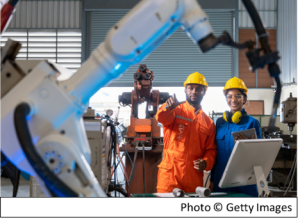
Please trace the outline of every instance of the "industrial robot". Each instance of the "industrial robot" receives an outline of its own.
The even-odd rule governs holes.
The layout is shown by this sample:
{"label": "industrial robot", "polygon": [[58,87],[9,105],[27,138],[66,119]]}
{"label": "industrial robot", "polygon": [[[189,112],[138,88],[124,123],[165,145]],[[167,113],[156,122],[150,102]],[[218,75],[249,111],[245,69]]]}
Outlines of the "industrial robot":
{"label": "industrial robot", "polygon": [[[154,117],[158,109],[158,105],[165,103],[168,98],[170,98],[169,93],[162,93],[157,90],[152,90],[152,83],[154,79],[154,75],[153,71],[150,71],[145,64],[141,64],[138,69],[136,73],[134,73],[134,90],[130,93],[126,92],[119,96],[119,102],[123,105],[131,105],[131,110],[130,125],[128,128],[126,139],[126,143],[131,145],[141,150],[143,147],[147,150],[151,150],[153,146],[163,144],[162,138],[160,135],[160,128],[157,121]],[[138,105],[146,101],[146,109],[145,111],[146,115],[146,119],[138,119]]]}

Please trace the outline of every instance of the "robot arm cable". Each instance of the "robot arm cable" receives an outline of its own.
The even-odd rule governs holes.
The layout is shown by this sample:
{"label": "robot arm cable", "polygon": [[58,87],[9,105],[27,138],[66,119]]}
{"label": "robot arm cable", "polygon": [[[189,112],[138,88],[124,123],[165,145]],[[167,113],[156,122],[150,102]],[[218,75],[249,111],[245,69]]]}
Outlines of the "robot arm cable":
{"label": "robot arm cable", "polygon": [[19,0],[10,0],[7,2],[11,5],[15,7]]}
{"label": "robot arm cable", "polygon": [[47,187],[50,191],[52,193],[56,196],[67,197],[78,197],[77,193],[75,192],[62,182],[59,178],[54,175],[44,162],[37,152],[33,143],[29,130],[26,117],[30,112],[30,106],[26,103],[20,103],[16,108],[14,114],[14,121],[16,132],[18,139],[23,151],[29,162],[34,169],[38,175],[45,183]]}
{"label": "robot arm cable", "polygon": [[275,123],[276,114],[279,103],[281,92],[281,85],[279,77],[280,72],[280,68],[276,62],[279,58],[277,50],[273,53],[268,42],[268,35],[263,25],[258,13],[253,4],[250,0],[242,0],[242,1],[250,16],[253,22],[258,37],[261,45],[261,49],[264,51],[264,55],[260,58],[254,53],[250,54],[246,54],[249,60],[252,66],[252,70],[258,68],[263,68],[265,64],[268,64],[268,71],[270,76],[273,77],[276,83],[276,93],[274,97],[273,103],[273,107],[271,117],[269,123],[269,132],[273,132]]}
{"label": "robot arm cable", "polygon": [[[117,139],[116,132],[114,124],[110,123],[106,123],[108,124],[106,125],[111,127],[112,143],[112,147],[114,151],[114,162],[113,160],[114,169],[116,169],[116,147]],[[116,191],[116,172],[114,175],[114,190]],[[115,197],[116,195],[116,194],[115,192]]]}
{"label": "robot arm cable", "polygon": [[277,77],[274,77],[276,83],[277,89],[276,87],[276,92],[274,96],[272,112],[269,123],[268,131],[271,132],[273,132],[275,124],[275,120],[277,115],[277,109],[279,105],[280,101],[281,89],[281,84],[279,76],[275,76]]}
{"label": "robot arm cable", "polygon": [[6,165],[8,161],[6,157],[2,151],[1,152],[1,168],[5,166]]}

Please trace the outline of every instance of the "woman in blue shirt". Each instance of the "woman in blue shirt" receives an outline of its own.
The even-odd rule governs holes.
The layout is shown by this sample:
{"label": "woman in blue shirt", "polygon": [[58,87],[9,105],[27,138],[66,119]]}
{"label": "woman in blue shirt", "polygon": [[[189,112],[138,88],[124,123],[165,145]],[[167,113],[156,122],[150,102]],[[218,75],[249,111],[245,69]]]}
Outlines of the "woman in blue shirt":
{"label": "woman in blue shirt", "polygon": [[[258,120],[248,115],[242,107],[246,103],[247,99],[247,94],[248,90],[244,83],[241,79],[234,77],[227,81],[223,91],[231,111],[226,111],[223,116],[217,120],[216,127],[217,155],[216,162],[211,172],[211,180],[210,188],[214,192],[230,192],[243,193],[255,197],[259,196],[258,195],[257,189],[256,185],[251,185],[238,187],[228,188],[221,188],[218,186],[230,156],[235,143],[231,133],[233,132],[255,128],[257,136],[257,138],[261,138],[261,131],[260,126]],[[234,140],[243,139],[247,139],[243,134],[239,134]]]}

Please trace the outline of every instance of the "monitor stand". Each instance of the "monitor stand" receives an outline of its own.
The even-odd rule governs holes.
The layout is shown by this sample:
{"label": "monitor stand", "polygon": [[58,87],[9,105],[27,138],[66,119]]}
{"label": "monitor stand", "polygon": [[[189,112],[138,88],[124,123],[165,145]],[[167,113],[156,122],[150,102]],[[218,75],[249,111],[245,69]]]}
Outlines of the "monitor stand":
{"label": "monitor stand", "polygon": [[261,166],[254,166],[253,169],[254,169],[254,173],[256,178],[256,182],[258,191],[258,197],[268,197],[270,195],[270,191],[269,191],[265,176]]}

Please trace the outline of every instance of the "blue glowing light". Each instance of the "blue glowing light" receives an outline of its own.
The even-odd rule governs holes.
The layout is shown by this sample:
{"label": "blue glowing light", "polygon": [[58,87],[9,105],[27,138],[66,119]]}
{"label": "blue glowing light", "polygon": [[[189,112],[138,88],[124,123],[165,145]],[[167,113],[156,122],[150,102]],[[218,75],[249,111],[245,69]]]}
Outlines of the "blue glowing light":
{"label": "blue glowing light", "polygon": [[114,68],[114,70],[118,70],[121,66],[121,64],[119,62]]}

